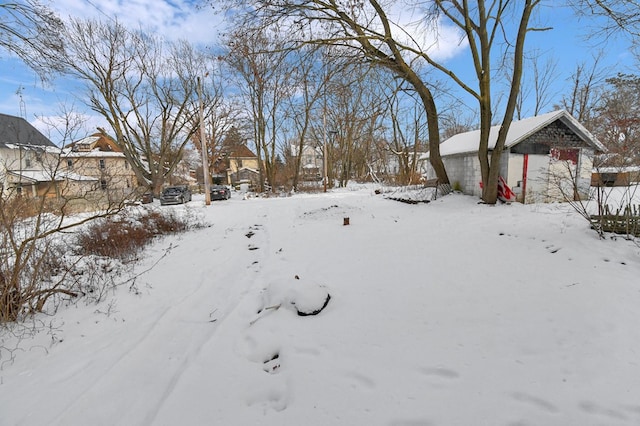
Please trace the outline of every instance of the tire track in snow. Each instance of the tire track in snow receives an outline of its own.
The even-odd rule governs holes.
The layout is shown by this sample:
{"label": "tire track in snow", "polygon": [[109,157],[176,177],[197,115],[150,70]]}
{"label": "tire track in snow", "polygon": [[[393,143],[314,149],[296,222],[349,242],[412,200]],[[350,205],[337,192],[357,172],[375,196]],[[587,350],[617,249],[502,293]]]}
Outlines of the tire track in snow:
{"label": "tire track in snow", "polygon": [[[87,402],[95,395],[103,393],[97,390],[108,388],[114,381],[114,376],[118,376],[117,370],[141,372],[153,368],[152,366],[136,366],[137,359],[144,359],[144,354],[148,352],[148,347],[157,345],[166,339],[166,324],[179,324],[184,312],[191,312],[193,307],[200,307],[206,298],[201,295],[202,289],[206,290],[205,296],[215,296],[220,293],[227,293],[222,299],[228,302],[226,312],[218,318],[215,324],[211,324],[208,319],[201,322],[207,327],[207,331],[198,330],[187,337],[180,338],[179,346],[185,346],[185,350],[178,354],[183,360],[169,372],[169,379],[163,384],[156,384],[164,388],[155,403],[141,411],[147,424],[153,423],[162,405],[170,396],[193,358],[197,357],[204,345],[212,339],[228,316],[232,314],[252,288],[258,276],[253,270],[246,270],[247,280],[241,280],[249,284],[236,292],[234,287],[224,289],[227,275],[237,275],[237,271],[229,271],[219,279],[217,285],[210,287],[212,274],[211,269],[202,271],[196,284],[180,295],[179,299],[165,302],[171,304],[160,311],[158,315],[145,321],[146,328],[111,361],[108,366],[101,371],[100,375],[87,386],[80,388],[75,399],[64,407],[54,420],[57,424],[63,422],[66,417],[82,408],[88,406]],[[247,228],[247,218],[237,219],[230,225],[211,233],[214,238],[222,232],[227,234],[230,228],[239,231],[231,237],[241,240],[234,246],[225,244],[225,248],[234,248],[225,256],[232,258],[239,255],[246,255],[246,238],[241,232]],[[186,245],[189,239],[186,235],[181,245]],[[182,325],[174,328],[179,333],[183,327]],[[113,347],[122,347],[122,342],[120,342]],[[264,256],[262,250],[255,253]]]}
{"label": "tire track in snow", "polygon": [[[269,256],[271,248],[269,232],[262,225],[259,219],[248,224],[245,220],[240,226],[236,226],[237,238],[241,235],[244,240],[248,238],[259,244],[247,244],[243,250],[250,250],[253,255],[249,261],[251,265],[257,264],[257,270],[248,268],[243,273],[249,277],[241,281],[249,283],[237,294],[228,296],[228,300],[233,300],[223,316],[217,319],[215,328],[204,337],[190,353],[192,356],[185,357],[178,368],[174,373],[159,399],[157,400],[153,409],[149,410],[143,422],[146,426],[154,424],[159,415],[162,408],[173,394],[185,372],[190,367],[192,360],[198,357],[205,345],[213,344],[218,334],[218,330],[223,327],[229,317],[233,314],[246,298],[259,284],[260,272],[265,259]],[[249,238],[246,233],[248,228],[252,234]],[[260,218],[266,218],[268,214],[262,214]],[[240,256],[244,254],[241,249]]]}

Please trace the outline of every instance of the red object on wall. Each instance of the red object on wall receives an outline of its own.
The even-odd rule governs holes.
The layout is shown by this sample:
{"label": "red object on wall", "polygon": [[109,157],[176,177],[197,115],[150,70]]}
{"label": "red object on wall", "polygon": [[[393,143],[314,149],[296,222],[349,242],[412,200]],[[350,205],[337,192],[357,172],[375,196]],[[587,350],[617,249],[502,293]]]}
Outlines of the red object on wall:
{"label": "red object on wall", "polygon": [[579,149],[568,149],[552,148],[550,151],[551,157],[553,160],[560,161],[570,161],[574,165],[578,163]]}

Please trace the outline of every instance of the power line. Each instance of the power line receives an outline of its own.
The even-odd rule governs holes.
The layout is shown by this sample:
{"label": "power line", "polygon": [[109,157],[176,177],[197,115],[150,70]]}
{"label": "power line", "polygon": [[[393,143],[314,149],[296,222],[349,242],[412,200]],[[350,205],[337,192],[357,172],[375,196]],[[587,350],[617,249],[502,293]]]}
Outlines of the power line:
{"label": "power line", "polygon": [[95,4],[90,0],[86,0],[87,3],[89,4],[101,14],[103,15],[114,22],[116,22],[116,20],[111,16],[110,16],[101,10],[100,7]]}

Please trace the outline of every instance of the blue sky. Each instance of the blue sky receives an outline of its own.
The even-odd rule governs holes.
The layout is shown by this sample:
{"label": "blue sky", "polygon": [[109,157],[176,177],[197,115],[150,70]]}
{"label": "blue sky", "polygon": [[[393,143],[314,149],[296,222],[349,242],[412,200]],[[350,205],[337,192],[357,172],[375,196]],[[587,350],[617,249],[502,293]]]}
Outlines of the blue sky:
{"label": "blue sky", "polygon": [[[110,19],[116,17],[120,22],[132,27],[148,29],[169,39],[185,38],[203,45],[213,45],[224,25],[209,6],[198,8],[193,0],[130,0],[126,2],[118,0],[57,0],[50,5],[63,17],[70,16]],[[605,44],[587,40],[588,21],[579,22],[570,9],[556,6],[558,0],[548,0],[540,10],[539,19],[540,25],[554,28],[548,31],[530,33],[527,40],[527,49],[535,49],[557,61],[557,76],[554,82],[555,103],[568,90],[568,79],[578,63],[589,63],[599,50],[605,51],[604,64],[610,67],[612,76],[617,72],[637,73],[638,66],[629,49],[629,42],[623,38],[610,40]],[[1,51],[0,56],[0,113],[15,115],[26,113],[26,119],[43,131],[48,127],[42,121],[51,121],[61,114],[61,104],[76,111],[87,113],[87,132],[104,125],[103,119],[92,114],[82,103],[82,87],[71,81],[60,79],[47,86],[18,60]],[[443,58],[447,58],[447,66],[464,75],[470,76],[469,65],[459,53],[460,49],[444,42],[441,46]]]}

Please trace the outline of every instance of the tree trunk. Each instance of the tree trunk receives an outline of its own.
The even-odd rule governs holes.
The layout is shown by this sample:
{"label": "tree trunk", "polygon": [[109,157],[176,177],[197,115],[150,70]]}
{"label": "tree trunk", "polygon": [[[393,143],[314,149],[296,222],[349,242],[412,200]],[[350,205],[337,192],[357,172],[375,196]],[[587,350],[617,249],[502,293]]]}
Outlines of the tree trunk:
{"label": "tree trunk", "polygon": [[427,121],[429,141],[429,157],[430,163],[434,170],[440,187],[446,194],[450,189],[450,182],[443,162],[440,153],[440,142],[439,127],[437,109],[434,99],[430,91],[424,83],[412,72],[411,75],[416,77],[409,80],[418,93],[423,103],[427,117]]}

